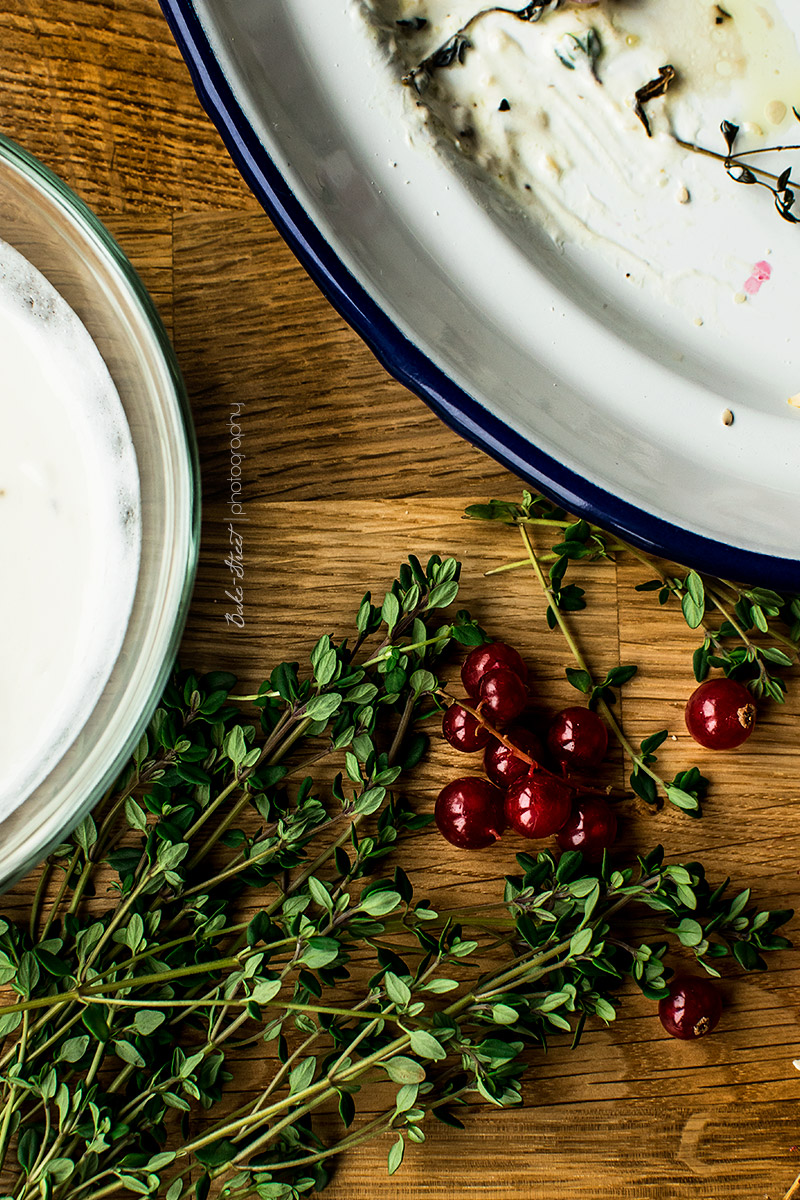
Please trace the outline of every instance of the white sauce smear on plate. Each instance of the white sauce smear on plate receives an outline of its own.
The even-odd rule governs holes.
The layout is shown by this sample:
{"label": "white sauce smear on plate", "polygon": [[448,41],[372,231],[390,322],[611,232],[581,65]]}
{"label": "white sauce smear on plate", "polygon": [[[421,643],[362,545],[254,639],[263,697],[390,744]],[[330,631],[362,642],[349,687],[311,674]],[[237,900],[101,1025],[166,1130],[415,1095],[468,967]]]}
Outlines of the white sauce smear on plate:
{"label": "white sauce smear on plate", "polygon": [[17,251],[0,241],[0,545],[4,559],[0,599],[0,819],[4,819],[44,779],[80,731],[103,690],[122,645],[136,587],[140,542],[139,482],[134,449],[120,399],[102,357],[83,324],[52,285]]}
{"label": "white sauce smear on plate", "polygon": [[[725,120],[741,126],[736,151],[800,141],[800,125],[791,109],[800,107],[800,55],[795,34],[800,12],[791,9],[791,29],[773,0],[726,0],[599,0],[597,4],[564,6],[533,23],[493,11],[471,25],[461,63],[433,71],[418,100],[418,114],[440,140],[444,137],[541,223],[556,242],[598,251],[619,277],[645,285],[695,318],[698,325],[733,299],[747,299],[742,289],[756,262],[786,246],[797,266],[800,229],[780,219],[767,190],[730,181],[722,163],[682,149],[673,136],[725,154],[720,125]],[[485,6],[472,0],[370,0],[361,4],[401,72],[414,68]],[[668,63],[678,72],[666,95],[645,105],[653,135],[649,138],[634,109],[634,94]],[[732,242],[730,221],[719,222],[715,209],[733,204],[755,213],[765,240],[760,245],[749,222],[737,244]],[[800,155],[791,152],[756,156],[751,162],[777,174],[792,164],[800,177]],[[591,30],[602,48],[593,71],[590,58],[580,50]]]}

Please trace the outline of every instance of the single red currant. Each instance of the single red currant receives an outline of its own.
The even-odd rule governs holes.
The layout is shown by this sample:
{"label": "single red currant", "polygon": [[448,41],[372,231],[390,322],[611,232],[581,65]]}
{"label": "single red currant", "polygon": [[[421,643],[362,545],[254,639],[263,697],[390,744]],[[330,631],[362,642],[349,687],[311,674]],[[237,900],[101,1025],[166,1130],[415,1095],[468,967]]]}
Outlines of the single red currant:
{"label": "single red currant", "polygon": [[473,716],[458,704],[451,704],[444,712],[442,722],[442,732],[448,743],[456,749],[462,752],[473,752],[483,749],[492,739],[487,729]]}
{"label": "single red currant", "polygon": [[600,797],[585,795],[575,798],[569,817],[558,833],[557,840],[562,850],[580,850],[587,860],[596,861],[602,857],[603,851],[611,847],[615,840],[617,832],[617,818],[611,806]]}
{"label": "single red currant", "polygon": [[527,705],[528,695],[526,687],[518,675],[509,669],[500,667],[491,670],[482,676],[479,688],[479,708],[482,715],[493,725],[504,726],[520,715]]}
{"label": "single red currant", "polygon": [[722,999],[714,983],[705,978],[693,976],[678,976],[669,985],[669,995],[659,1002],[659,1017],[666,1031],[673,1037],[684,1040],[694,1040],[711,1032],[719,1021],[722,1010]]}
{"label": "single red currant", "polygon": [[505,826],[503,807],[503,792],[481,777],[464,777],[453,781],[442,789],[437,798],[435,806],[435,818],[437,826],[444,837],[455,846],[467,849],[479,849],[493,844],[501,835]]}
{"label": "single red currant", "polygon": [[542,838],[558,832],[569,816],[573,792],[567,784],[549,775],[533,773],[518,781],[507,790],[505,800],[505,815],[508,824],[521,835],[530,838]]}
{"label": "single red currant", "polygon": [[474,648],[466,658],[461,671],[461,678],[468,695],[474,698],[478,697],[481,678],[487,671],[502,667],[512,670],[523,682],[527,682],[527,667],[516,650],[503,642],[493,642]]}
{"label": "single red currant", "polygon": [[601,718],[591,709],[578,706],[564,709],[551,722],[547,735],[548,748],[555,761],[568,771],[581,772],[590,771],[599,767],[606,755],[608,746],[607,727]]}
{"label": "single red currant", "polygon": [[685,713],[686,726],[693,739],[705,748],[721,750],[734,748],[742,744],[750,735],[755,725],[756,709],[752,695],[741,683],[731,678],[723,677],[705,681],[693,692],[687,703]]}
{"label": "single red currant", "polygon": [[[531,765],[499,741],[493,738],[484,751],[484,770],[491,781],[498,786],[505,789],[531,771]],[[513,725],[505,731],[505,735],[514,746],[521,750],[537,763],[541,761],[543,751],[540,740],[534,732],[521,725]]]}

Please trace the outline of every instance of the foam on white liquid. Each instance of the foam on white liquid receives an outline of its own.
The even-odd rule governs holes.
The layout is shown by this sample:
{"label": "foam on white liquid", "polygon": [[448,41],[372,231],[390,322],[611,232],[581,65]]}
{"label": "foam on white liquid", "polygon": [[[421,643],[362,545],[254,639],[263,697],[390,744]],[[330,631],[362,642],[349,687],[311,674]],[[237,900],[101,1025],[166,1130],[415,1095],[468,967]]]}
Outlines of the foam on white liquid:
{"label": "foam on white liquid", "polygon": [[135,452],[120,399],[103,359],[83,324],[54,287],[18,252],[0,240],[0,603],[0,820],[4,819],[49,773],[86,722],[107,681],[123,641],[136,586],[140,546],[140,496]]}

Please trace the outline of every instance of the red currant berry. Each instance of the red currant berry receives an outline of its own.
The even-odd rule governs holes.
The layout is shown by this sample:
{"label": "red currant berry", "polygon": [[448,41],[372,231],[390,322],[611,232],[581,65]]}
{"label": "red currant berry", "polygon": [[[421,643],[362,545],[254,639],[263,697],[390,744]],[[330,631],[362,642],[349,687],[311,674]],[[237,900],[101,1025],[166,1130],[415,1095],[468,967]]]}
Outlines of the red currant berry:
{"label": "red currant berry", "polygon": [[479,849],[493,844],[501,835],[505,826],[502,792],[484,779],[479,777],[464,777],[453,781],[442,789],[437,798],[435,806],[435,818],[437,826],[444,837],[455,846],[468,849]]}
{"label": "red currant berry", "polygon": [[502,667],[512,670],[523,682],[527,682],[527,667],[516,650],[502,642],[494,642],[477,647],[470,652],[462,666],[461,677],[468,696],[478,698],[481,678],[487,671]]}
{"label": "red currant berry", "polygon": [[462,752],[473,752],[483,749],[492,739],[487,729],[483,726],[468,712],[458,704],[452,704],[444,711],[442,723],[442,732],[448,743],[456,749]]}
{"label": "red currant berry", "polygon": [[615,840],[617,832],[617,818],[611,806],[601,798],[586,795],[577,797],[573,804],[569,817],[558,833],[557,840],[562,850],[579,850],[588,861],[596,861],[602,857],[603,851],[611,847]]}
{"label": "red currant berry", "polygon": [[659,1002],[659,1017],[666,1031],[673,1037],[684,1040],[694,1040],[711,1032],[719,1021],[722,1010],[722,999],[714,983],[705,978],[693,976],[678,976],[669,985],[669,995]]}
{"label": "red currant berry", "polygon": [[505,799],[505,814],[507,823],[523,836],[530,838],[542,838],[558,832],[569,816],[573,792],[568,785],[551,776],[533,773],[515,783],[508,789]]}
{"label": "red currant berry", "polygon": [[[529,773],[531,769],[530,764],[512,752],[509,748],[493,738],[486,748],[484,755],[484,769],[491,782],[504,789]],[[540,740],[534,732],[522,726],[515,726],[508,727],[505,735],[517,748],[521,750],[537,763],[542,760],[542,748]]]}
{"label": "red currant berry", "polygon": [[492,724],[500,726],[508,724],[521,714],[527,704],[528,696],[526,687],[522,680],[510,669],[501,667],[490,670],[482,676],[479,689],[479,706],[481,714]]}
{"label": "red currant berry", "polygon": [[554,718],[548,730],[547,737],[548,748],[555,761],[565,769],[577,772],[591,771],[599,767],[605,757],[608,746],[608,736],[605,722],[592,710],[578,706],[566,708]]}
{"label": "red currant berry", "polygon": [[749,736],[755,726],[756,708],[751,693],[739,682],[731,678],[724,677],[706,680],[693,693],[686,704],[685,717],[687,728],[693,739],[705,748],[722,750],[734,748],[742,744]]}

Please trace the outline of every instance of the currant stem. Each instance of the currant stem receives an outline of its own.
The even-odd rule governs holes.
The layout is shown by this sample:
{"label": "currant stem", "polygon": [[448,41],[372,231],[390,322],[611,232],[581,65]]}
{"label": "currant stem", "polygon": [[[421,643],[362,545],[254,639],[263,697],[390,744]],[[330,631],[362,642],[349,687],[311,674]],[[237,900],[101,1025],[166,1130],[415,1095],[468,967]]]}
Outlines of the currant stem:
{"label": "currant stem", "polygon": [[[580,670],[584,671],[593,683],[593,676],[569,628],[557,603],[553,589],[548,583],[543,573],[526,527],[523,523],[519,527],[522,538],[528,552],[529,561],[548,600],[550,607]],[[606,701],[600,697],[597,705],[618,741],[636,768],[646,773],[661,789],[666,790],[665,783],[644,761],[636,752],[630,743]]]}

